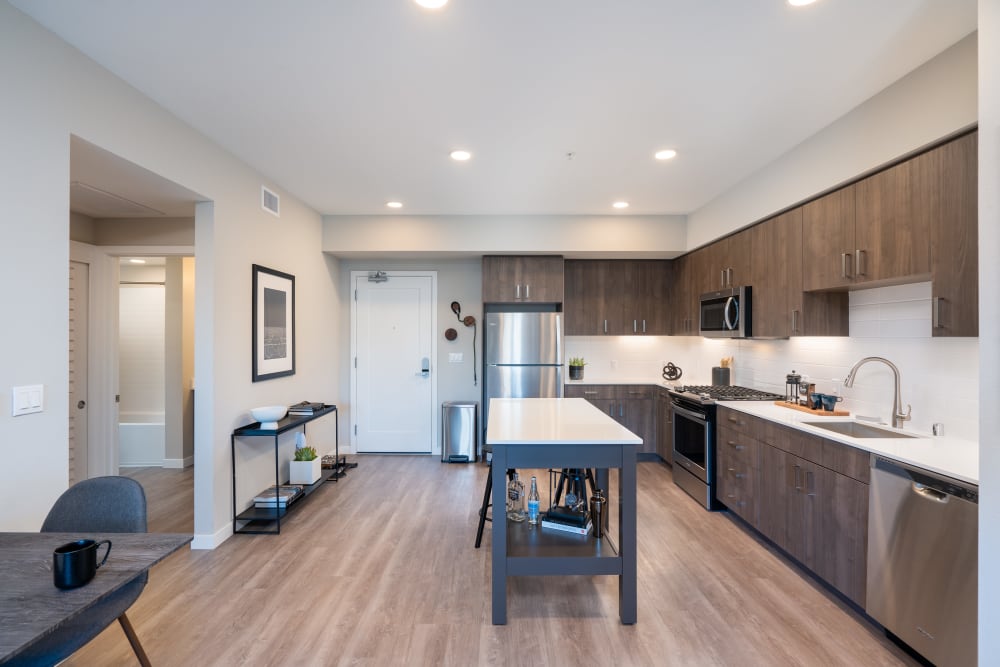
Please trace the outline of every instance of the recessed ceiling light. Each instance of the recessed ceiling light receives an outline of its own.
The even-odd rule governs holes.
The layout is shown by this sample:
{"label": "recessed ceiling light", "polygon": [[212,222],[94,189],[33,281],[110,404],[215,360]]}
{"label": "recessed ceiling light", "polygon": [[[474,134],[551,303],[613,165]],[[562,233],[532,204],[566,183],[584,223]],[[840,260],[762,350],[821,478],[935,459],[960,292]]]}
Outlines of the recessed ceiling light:
{"label": "recessed ceiling light", "polygon": [[146,262],[147,261],[143,259],[131,258],[130,257],[129,262],[133,264],[145,264]]}
{"label": "recessed ceiling light", "polygon": [[454,160],[459,161],[468,161],[471,157],[471,153],[465,150],[455,150],[450,153],[450,157]]}
{"label": "recessed ceiling light", "polygon": [[395,201],[390,201],[386,203],[386,206],[390,208],[397,209],[402,208],[403,204],[401,202]]}
{"label": "recessed ceiling light", "polygon": [[422,7],[429,9],[439,9],[445,5],[448,0],[415,0],[416,4]]}
{"label": "recessed ceiling light", "polygon": [[623,209],[628,208],[629,204],[628,202],[624,201],[617,201],[613,203],[613,207],[617,209]]}
{"label": "recessed ceiling light", "polygon": [[791,6],[797,7],[802,6],[813,4],[817,0],[787,0],[787,3]]}
{"label": "recessed ceiling light", "polygon": [[658,160],[668,160],[673,158],[677,156],[677,151],[672,149],[665,149],[655,152],[654,157]]}

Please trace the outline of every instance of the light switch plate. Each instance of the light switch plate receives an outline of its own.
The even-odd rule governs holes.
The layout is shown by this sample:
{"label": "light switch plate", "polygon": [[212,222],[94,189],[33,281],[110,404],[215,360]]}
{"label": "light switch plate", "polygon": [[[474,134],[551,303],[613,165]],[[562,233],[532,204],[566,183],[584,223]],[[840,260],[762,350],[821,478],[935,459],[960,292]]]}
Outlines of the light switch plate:
{"label": "light switch plate", "polygon": [[40,385],[35,385],[17,386],[12,388],[12,416],[19,416],[33,413],[42,412],[44,408],[44,386]]}
{"label": "light switch plate", "polygon": [[449,363],[459,363],[463,362],[464,354],[460,352],[449,352]]}

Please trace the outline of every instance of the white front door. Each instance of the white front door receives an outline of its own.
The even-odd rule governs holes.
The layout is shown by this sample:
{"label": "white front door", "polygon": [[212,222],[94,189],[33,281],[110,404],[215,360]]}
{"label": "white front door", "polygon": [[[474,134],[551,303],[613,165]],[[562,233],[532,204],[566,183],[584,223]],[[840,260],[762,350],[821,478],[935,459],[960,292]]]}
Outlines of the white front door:
{"label": "white front door", "polygon": [[434,345],[436,284],[436,272],[388,272],[388,280],[380,282],[371,281],[367,272],[352,272],[354,299],[352,306],[352,384],[353,440],[357,453],[432,453],[437,450],[435,434],[438,420],[436,405],[436,358]]}

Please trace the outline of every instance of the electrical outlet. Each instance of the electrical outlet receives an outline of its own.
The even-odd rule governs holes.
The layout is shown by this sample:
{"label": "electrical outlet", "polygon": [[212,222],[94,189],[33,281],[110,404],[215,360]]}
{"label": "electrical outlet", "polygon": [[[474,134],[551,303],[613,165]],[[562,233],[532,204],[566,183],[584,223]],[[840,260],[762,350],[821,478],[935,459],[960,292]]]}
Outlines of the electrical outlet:
{"label": "electrical outlet", "polygon": [[449,352],[449,363],[459,363],[463,362],[464,358],[464,354],[460,352]]}

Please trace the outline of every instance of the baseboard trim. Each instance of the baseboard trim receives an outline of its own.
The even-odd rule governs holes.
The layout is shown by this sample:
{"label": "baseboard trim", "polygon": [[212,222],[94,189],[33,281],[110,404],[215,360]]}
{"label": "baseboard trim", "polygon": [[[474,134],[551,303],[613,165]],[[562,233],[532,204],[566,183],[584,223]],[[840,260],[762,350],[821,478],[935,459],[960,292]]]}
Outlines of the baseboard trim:
{"label": "baseboard trim", "polygon": [[233,525],[230,521],[213,534],[195,534],[191,543],[191,550],[212,550],[219,546],[233,535]]}
{"label": "baseboard trim", "polygon": [[183,469],[192,466],[194,462],[194,456],[189,456],[182,459],[163,459],[163,467],[171,469]]}

